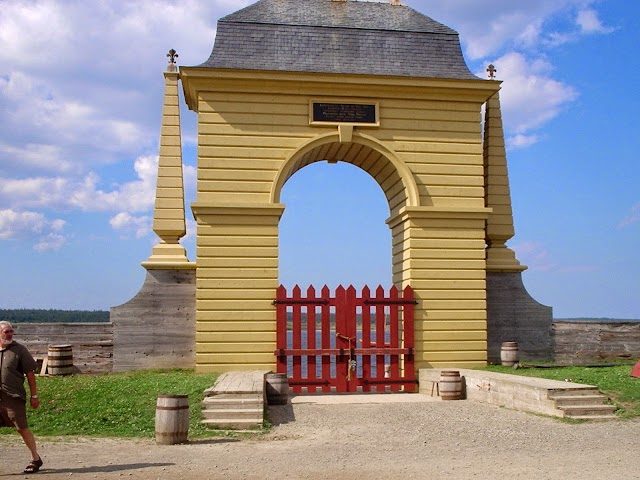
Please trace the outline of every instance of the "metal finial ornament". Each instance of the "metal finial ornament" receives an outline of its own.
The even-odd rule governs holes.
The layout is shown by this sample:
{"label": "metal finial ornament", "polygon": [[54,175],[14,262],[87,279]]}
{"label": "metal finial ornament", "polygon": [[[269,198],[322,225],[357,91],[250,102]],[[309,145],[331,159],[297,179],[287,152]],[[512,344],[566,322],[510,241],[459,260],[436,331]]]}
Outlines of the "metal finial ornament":
{"label": "metal finial ornament", "polygon": [[489,79],[495,79],[495,74],[497,71],[497,70],[493,64],[490,64],[487,69],[486,71],[489,73]]}
{"label": "metal finial ornament", "polygon": [[177,71],[177,68],[175,59],[179,56],[174,49],[170,49],[168,54],[166,55],[169,59],[167,70],[171,72],[173,72]]}

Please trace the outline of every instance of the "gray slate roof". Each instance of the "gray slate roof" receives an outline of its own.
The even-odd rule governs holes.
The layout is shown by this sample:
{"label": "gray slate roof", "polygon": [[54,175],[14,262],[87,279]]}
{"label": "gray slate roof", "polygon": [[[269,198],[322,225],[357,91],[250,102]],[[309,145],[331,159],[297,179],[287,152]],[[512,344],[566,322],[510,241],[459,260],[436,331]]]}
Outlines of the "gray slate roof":
{"label": "gray slate roof", "polygon": [[358,1],[337,2],[330,0],[262,0],[219,20],[214,48],[208,60],[199,67],[213,68],[323,73],[381,75],[457,79],[479,79],[469,71],[463,57],[457,32],[406,6],[395,6],[390,4]]}

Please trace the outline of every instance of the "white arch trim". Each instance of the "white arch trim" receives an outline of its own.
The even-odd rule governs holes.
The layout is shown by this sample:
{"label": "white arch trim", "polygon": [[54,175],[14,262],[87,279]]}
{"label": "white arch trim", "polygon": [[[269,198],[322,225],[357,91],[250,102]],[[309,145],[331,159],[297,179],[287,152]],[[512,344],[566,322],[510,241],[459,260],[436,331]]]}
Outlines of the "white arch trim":
{"label": "white arch trim", "polygon": [[[395,153],[373,137],[359,133],[354,132],[350,142],[364,145],[378,152],[387,158],[395,168],[402,180],[404,186],[407,192],[407,207],[413,207],[419,206],[419,200],[418,189],[412,173],[406,165],[397,157]],[[280,203],[280,199],[281,191],[288,177],[290,170],[301,157],[312,150],[320,146],[330,143],[340,143],[339,133],[331,133],[323,134],[308,141],[301,146],[290,155],[281,166],[272,185],[270,196],[270,203]]]}

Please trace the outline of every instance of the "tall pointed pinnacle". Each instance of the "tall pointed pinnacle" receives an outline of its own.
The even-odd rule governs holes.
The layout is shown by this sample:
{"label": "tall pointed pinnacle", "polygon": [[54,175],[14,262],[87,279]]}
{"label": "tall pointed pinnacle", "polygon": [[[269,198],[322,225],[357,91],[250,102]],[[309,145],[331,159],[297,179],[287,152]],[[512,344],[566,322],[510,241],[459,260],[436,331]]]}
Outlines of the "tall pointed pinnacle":
{"label": "tall pointed pinnacle", "polygon": [[[485,205],[493,209],[487,221],[486,235],[487,251],[487,261],[486,270],[497,272],[520,272],[528,268],[519,263],[515,256],[515,252],[506,246],[506,242],[515,235],[508,174],[507,162],[499,95],[497,91],[487,102],[485,106],[484,140],[483,151],[485,174]],[[488,65],[489,79],[494,80],[496,70],[493,65]]]}
{"label": "tall pointed pinnacle", "polygon": [[151,257],[141,264],[147,269],[180,269],[193,268],[193,263],[189,262],[184,247],[178,242],[186,233],[182,160],[178,82],[180,76],[175,62],[176,52],[172,48],[166,56],[170,58],[167,69],[164,73],[165,83],[163,106],[155,205],[154,211],[153,230],[161,240],[153,247]]}

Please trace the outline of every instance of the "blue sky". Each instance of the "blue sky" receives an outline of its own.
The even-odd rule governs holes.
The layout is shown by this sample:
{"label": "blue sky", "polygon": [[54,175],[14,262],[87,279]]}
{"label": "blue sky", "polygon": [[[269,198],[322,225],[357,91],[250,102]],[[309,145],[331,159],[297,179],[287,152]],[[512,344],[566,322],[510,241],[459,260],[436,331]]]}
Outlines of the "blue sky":
{"label": "blue sky", "polygon": [[[139,262],[146,260],[157,240],[151,229],[165,56],[170,47],[178,50],[180,65],[198,65],[208,58],[213,44],[217,19],[252,2],[239,0],[167,1],[0,0],[0,245],[0,308],[105,309],[128,301],[140,289],[145,273]],[[505,125],[516,235],[509,243],[528,270],[523,273],[525,285],[535,299],[554,308],[554,317],[607,317],[640,319],[640,121],[640,61],[636,50],[640,42],[640,3],[626,0],[404,0],[405,4],[459,31],[469,69],[484,77],[487,64],[494,63],[503,86],[501,97]],[[322,162],[299,171],[285,186],[283,200],[287,207],[281,223],[281,281],[287,284],[390,284],[390,234],[384,222],[389,212],[380,188],[366,174],[347,164],[328,165]],[[195,197],[195,114],[182,107],[183,149],[187,203]],[[191,259],[195,259],[194,223],[189,214],[188,236],[183,240]]]}

